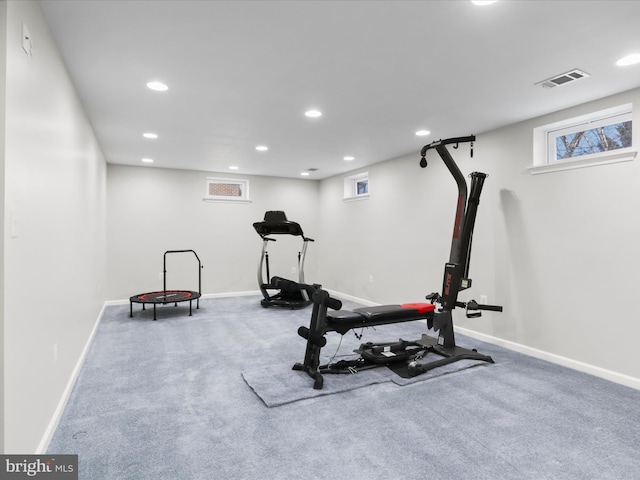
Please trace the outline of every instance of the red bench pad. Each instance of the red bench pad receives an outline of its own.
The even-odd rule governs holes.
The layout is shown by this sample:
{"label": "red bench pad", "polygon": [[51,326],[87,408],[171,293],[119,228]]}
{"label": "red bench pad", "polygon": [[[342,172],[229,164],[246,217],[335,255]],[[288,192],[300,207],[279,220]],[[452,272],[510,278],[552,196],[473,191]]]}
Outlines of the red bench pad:
{"label": "red bench pad", "polygon": [[399,305],[403,308],[413,309],[417,310],[419,314],[423,314],[429,312],[433,312],[435,309],[435,305],[430,303],[406,303]]}

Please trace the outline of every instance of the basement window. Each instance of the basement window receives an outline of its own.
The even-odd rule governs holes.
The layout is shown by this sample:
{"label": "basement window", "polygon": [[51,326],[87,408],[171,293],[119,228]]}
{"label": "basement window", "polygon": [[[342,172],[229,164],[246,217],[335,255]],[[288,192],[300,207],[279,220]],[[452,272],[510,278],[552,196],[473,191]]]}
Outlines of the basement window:
{"label": "basement window", "polygon": [[348,201],[350,200],[369,199],[369,182],[368,171],[357,175],[346,177],[344,180],[344,195],[343,200]]}
{"label": "basement window", "polygon": [[621,106],[592,113],[535,128],[533,134],[533,166],[529,169],[531,174],[536,174],[633,160],[637,152],[633,150],[632,135],[632,104],[626,104]]}
{"label": "basement window", "polygon": [[215,201],[246,202],[250,202],[249,193],[249,181],[240,179],[218,178],[212,178],[210,177],[206,179],[206,194],[204,198],[205,201]]}

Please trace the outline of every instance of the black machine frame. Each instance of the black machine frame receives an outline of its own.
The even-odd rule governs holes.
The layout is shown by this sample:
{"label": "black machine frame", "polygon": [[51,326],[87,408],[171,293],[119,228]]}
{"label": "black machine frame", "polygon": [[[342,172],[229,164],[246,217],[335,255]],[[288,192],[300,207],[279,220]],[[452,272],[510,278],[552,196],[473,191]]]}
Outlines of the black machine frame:
{"label": "black machine frame", "polygon": [[[199,309],[199,299],[201,296],[202,285],[201,272],[203,267],[197,253],[193,250],[169,250],[164,253],[163,258],[163,290],[159,291],[140,294],[130,297],[130,317],[133,317],[133,303],[137,303],[142,304],[142,309],[146,311],[146,304],[153,304],[153,321],[157,320],[156,311],[156,306],[160,304],[165,305],[173,302],[175,307],[179,303],[189,301],[189,316],[192,316],[192,301],[196,299],[197,303],[196,308]],[[182,253],[189,253],[193,253],[198,262],[198,291],[180,290],[167,290],[167,277],[166,260],[167,254]]]}
{"label": "black machine frame", "polygon": [[[300,236],[302,240],[302,247],[298,254],[297,260],[298,284],[304,284],[304,266],[309,242],[315,242],[312,238],[306,237],[299,223],[288,220],[284,211],[275,210],[265,212],[264,220],[253,224],[254,228],[263,240],[262,249],[257,271],[258,284],[264,298],[260,301],[263,307],[280,307],[293,309],[304,308],[312,303],[305,289],[283,290],[271,282],[268,247],[270,242],[277,241],[271,235],[287,235]],[[269,290],[279,290],[272,294]]]}
{"label": "black machine frame", "polygon": [[[313,378],[315,389],[323,389],[323,373],[354,373],[359,370],[405,361],[408,376],[416,376],[443,365],[466,359],[478,360],[490,363],[494,362],[491,357],[457,346],[455,340],[452,311],[456,308],[464,308],[469,319],[480,316],[482,310],[501,312],[502,306],[478,304],[475,300],[464,302],[458,301],[458,293],[472,286],[469,271],[473,233],[481,193],[487,174],[473,171],[469,189],[465,178],[447,149],[447,145],[453,145],[457,149],[460,143],[470,143],[472,157],[475,135],[432,142],[421,149],[420,167],[427,167],[426,154],[431,149],[435,149],[455,180],[458,188],[455,218],[449,259],[445,266],[441,293],[431,293],[425,297],[430,303],[422,304],[392,305],[359,308],[352,311],[340,311],[343,304],[317,285],[291,285],[285,279],[273,279],[274,284],[291,289],[305,288],[314,304],[309,327],[299,327],[298,334],[307,340],[304,362],[294,364],[293,369],[303,371]],[[332,331],[344,334],[350,329],[416,320],[426,320],[428,328],[438,332],[438,338],[423,334],[421,339],[410,342],[403,340],[380,344],[364,343],[356,352],[362,356],[351,362],[342,361],[337,364],[320,365],[320,351],[326,344],[325,333]],[[439,360],[423,362],[429,353],[438,354]]]}

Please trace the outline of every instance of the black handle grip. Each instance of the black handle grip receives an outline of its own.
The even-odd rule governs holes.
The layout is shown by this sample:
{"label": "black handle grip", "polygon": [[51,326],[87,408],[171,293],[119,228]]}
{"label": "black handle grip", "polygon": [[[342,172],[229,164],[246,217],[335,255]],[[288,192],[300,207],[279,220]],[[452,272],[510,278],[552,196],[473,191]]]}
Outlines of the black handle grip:
{"label": "black handle grip", "polygon": [[[466,308],[471,311],[480,310],[490,311],[503,312],[503,306],[478,304],[475,300],[471,300],[466,304]],[[460,307],[461,306],[465,306],[463,303]]]}
{"label": "black handle grip", "polygon": [[338,299],[330,297],[329,293],[321,289],[317,289],[313,294],[312,299],[314,303],[318,304],[323,305],[334,310],[340,310],[342,307],[342,302]]}
{"label": "black handle grip", "polygon": [[503,308],[502,306],[492,305],[484,305],[478,304],[479,310],[494,311],[499,312],[503,312]]}
{"label": "black handle grip", "polygon": [[330,308],[334,310],[340,310],[342,307],[342,303],[339,299],[329,298],[329,301],[327,302],[327,306]]}
{"label": "black handle grip", "polygon": [[327,342],[325,337],[321,335],[315,335],[311,334],[311,332],[308,327],[301,326],[298,330],[298,335],[306,339],[312,343],[320,347],[321,348],[325,346]]}

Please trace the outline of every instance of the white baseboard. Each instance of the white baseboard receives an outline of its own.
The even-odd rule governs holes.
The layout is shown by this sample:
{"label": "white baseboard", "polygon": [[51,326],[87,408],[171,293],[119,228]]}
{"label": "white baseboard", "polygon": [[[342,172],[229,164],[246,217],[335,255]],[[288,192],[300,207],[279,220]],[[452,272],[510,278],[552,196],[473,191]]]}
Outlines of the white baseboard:
{"label": "white baseboard", "polygon": [[86,356],[94,338],[105,308],[107,304],[105,303],[102,307],[83,349],[78,359],[52,417],[38,446],[35,454],[44,454],[47,450],[64,411],[74,386],[85,360]]}
{"label": "white baseboard", "polygon": [[[258,289],[254,291],[231,292],[225,293],[214,293],[202,294],[201,298],[204,299],[210,298],[214,298],[235,297],[240,296],[261,295],[261,293]],[[126,305],[130,304],[129,299],[120,299],[116,300],[111,300],[105,301],[105,306],[118,305]]]}
{"label": "white baseboard", "polygon": [[352,301],[356,303],[361,304],[364,306],[378,306],[381,304],[353,296],[339,292],[329,289],[325,289],[330,295],[330,296],[345,300]]}
{"label": "white baseboard", "polygon": [[[636,389],[640,391],[640,379],[572,359],[507,340],[495,337],[454,325],[454,331],[464,335],[514,351],[521,353],[585,373]],[[381,304],[359,298],[329,289],[325,289],[330,295],[343,299],[352,301],[367,306],[376,306]]]}
{"label": "white baseboard", "polygon": [[454,326],[455,332],[514,351],[569,368],[598,377],[639,390],[640,390],[640,379],[582,362],[555,354],[503,339],[464,328]]}
{"label": "white baseboard", "polygon": [[233,292],[227,293],[221,293],[203,294],[202,297],[203,299],[210,298],[218,298],[233,297],[242,296],[263,295],[259,289],[254,291]]}

